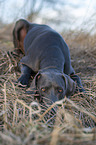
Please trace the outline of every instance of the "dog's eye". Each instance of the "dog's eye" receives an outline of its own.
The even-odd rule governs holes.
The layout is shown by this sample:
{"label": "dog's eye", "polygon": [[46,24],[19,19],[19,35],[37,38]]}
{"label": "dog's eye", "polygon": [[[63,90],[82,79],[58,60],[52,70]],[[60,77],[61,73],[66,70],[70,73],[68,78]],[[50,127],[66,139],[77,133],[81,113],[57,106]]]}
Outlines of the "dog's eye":
{"label": "dog's eye", "polygon": [[40,89],[44,92],[47,90],[44,88]]}
{"label": "dog's eye", "polygon": [[61,89],[57,91],[60,93],[62,93],[62,89]]}
{"label": "dog's eye", "polygon": [[58,93],[62,93],[63,91],[63,89],[58,89]]}

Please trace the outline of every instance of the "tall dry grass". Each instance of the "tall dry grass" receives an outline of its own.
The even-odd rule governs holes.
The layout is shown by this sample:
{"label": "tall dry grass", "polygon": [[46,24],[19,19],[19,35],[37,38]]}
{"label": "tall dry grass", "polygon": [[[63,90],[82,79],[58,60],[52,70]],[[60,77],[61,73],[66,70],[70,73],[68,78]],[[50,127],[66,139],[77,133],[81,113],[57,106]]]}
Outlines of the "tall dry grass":
{"label": "tall dry grass", "polygon": [[57,102],[49,106],[48,107],[47,100],[45,100],[45,104],[41,104],[36,100],[34,100],[34,96],[26,94],[26,88],[19,88],[18,86],[14,85],[16,80],[20,76],[20,72],[18,72],[16,68],[18,64],[19,59],[10,53],[7,53],[7,49],[12,50],[13,46],[11,40],[7,39],[5,40],[5,36],[0,43],[0,49],[1,47],[0,54],[0,111],[0,142],[2,145],[6,145],[10,143],[10,145],[19,145],[23,144],[28,145],[32,144],[35,145],[44,145],[42,144],[51,145],[61,145],[66,144],[64,145],[75,144],[73,145],[82,144],[96,144],[96,46],[95,41],[96,35],[91,36],[87,34],[79,32],[70,32],[68,35],[63,34],[66,41],[70,48],[71,56],[72,60],[72,64],[76,72],[81,77],[83,85],[86,90],[86,93],[79,93],[75,94],[69,99],[65,97],[64,99]]}

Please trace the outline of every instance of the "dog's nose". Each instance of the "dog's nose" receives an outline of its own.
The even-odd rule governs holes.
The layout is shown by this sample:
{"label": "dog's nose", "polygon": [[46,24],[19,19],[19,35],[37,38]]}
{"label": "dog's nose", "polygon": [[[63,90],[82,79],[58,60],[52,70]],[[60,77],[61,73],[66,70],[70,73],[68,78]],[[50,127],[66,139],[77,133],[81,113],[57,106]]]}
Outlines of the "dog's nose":
{"label": "dog's nose", "polygon": [[59,100],[58,99],[56,95],[54,94],[54,90],[51,90],[50,97],[50,99],[53,101],[51,102],[55,102]]}

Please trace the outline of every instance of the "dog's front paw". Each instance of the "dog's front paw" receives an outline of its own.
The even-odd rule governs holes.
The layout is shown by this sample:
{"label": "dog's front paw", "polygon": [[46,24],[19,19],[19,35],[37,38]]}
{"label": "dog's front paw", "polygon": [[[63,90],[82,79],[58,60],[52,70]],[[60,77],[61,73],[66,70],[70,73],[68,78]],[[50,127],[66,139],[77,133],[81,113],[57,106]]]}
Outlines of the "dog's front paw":
{"label": "dog's front paw", "polygon": [[28,86],[30,77],[29,76],[28,74],[25,74],[21,75],[21,76],[18,80],[18,86],[20,87],[24,87]]}

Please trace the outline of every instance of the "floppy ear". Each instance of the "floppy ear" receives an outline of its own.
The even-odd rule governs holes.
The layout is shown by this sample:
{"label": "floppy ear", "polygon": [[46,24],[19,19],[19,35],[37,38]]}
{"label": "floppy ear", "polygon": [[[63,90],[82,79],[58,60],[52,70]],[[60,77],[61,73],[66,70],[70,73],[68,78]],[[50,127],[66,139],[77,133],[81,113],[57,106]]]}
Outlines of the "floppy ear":
{"label": "floppy ear", "polygon": [[32,81],[31,85],[29,86],[31,87],[27,89],[27,93],[32,94],[33,91],[35,94],[38,88],[37,87],[38,80],[40,79],[41,75],[40,73],[37,73]]}
{"label": "floppy ear", "polygon": [[64,74],[63,73],[63,78],[65,82],[65,87],[66,91],[65,95],[68,96],[72,95],[74,92],[76,88],[76,84],[68,75]]}

